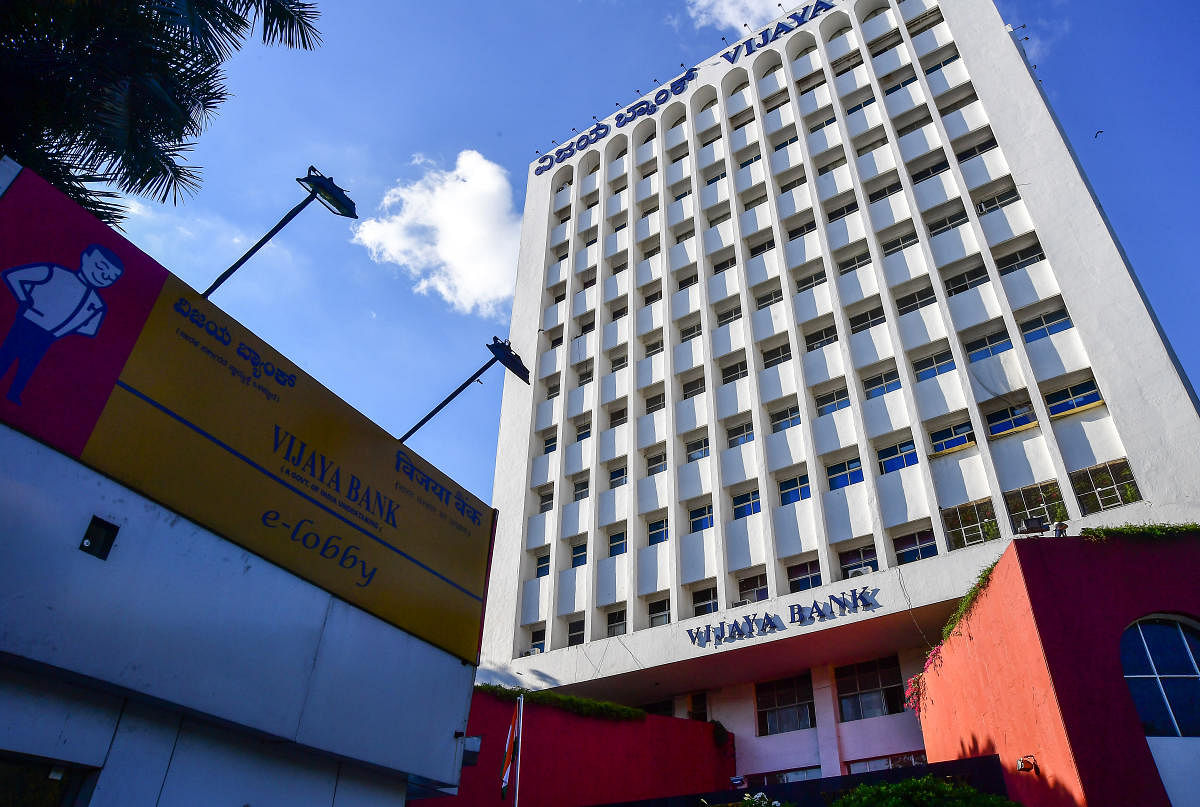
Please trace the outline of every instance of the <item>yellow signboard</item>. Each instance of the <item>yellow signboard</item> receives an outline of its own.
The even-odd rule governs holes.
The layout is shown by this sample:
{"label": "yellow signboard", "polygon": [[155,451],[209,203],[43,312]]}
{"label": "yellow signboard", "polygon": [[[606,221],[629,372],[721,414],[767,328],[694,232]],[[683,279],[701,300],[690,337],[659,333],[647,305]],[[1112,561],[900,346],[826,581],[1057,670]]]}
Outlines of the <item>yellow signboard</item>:
{"label": "yellow signboard", "polygon": [[[41,422],[24,408],[38,395],[38,374],[31,377],[20,403],[5,401],[0,407],[4,420],[76,456],[83,462],[357,606],[472,663],[476,664],[495,512],[296,367],[260,339],[105,227],[112,262],[124,264],[118,279],[91,291],[101,299],[102,316],[93,336],[100,337],[111,327],[113,344],[78,340],[56,352],[54,374],[79,362],[76,383],[107,386],[110,392],[90,424]],[[0,201],[0,222],[6,232],[33,209],[13,206],[15,186]],[[115,378],[93,370],[103,361],[89,363],[89,351],[120,370]],[[94,227],[87,227],[76,250],[86,251],[97,238]],[[34,185],[32,202],[46,202],[45,189]],[[75,231],[68,225],[57,237],[69,240]],[[113,360],[114,349],[126,355],[123,362]],[[123,328],[132,344],[119,344]]]}

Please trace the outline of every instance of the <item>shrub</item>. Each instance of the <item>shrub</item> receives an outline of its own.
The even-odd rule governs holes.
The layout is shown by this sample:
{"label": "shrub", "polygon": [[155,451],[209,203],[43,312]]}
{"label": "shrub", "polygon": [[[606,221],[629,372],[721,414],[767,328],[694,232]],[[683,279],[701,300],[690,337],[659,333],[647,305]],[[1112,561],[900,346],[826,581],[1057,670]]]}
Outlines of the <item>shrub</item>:
{"label": "shrub", "polygon": [[927,776],[903,780],[899,782],[859,786],[837,799],[831,807],[1021,807],[1005,797],[982,793],[964,783]]}

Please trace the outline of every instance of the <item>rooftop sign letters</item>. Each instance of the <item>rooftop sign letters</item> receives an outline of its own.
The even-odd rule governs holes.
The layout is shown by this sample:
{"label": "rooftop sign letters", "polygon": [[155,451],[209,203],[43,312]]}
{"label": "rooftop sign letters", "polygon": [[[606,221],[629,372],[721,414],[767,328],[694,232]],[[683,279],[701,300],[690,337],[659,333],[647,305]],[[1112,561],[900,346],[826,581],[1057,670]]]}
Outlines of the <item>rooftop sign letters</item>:
{"label": "rooftop sign letters", "polygon": [[722,53],[721,56],[731,65],[737,62],[743,52],[748,56],[753,53],[756,49],[767,46],[786,34],[791,32],[800,26],[814,19],[825,11],[833,9],[833,5],[825,0],[819,0],[811,6],[804,6],[800,11],[792,13],[776,24],[761,31],[758,35],[738,44],[733,50]]}
{"label": "rooftop sign letters", "polygon": [[339,597],[471,663],[476,664],[494,511],[299,369],[270,346],[32,172],[24,169],[0,198],[0,421],[49,445]]}
{"label": "rooftop sign letters", "polygon": [[851,589],[849,593],[831,594],[824,600],[814,600],[811,605],[797,604],[790,605],[785,619],[783,614],[755,613],[730,621],[723,620],[715,625],[708,624],[696,629],[687,629],[688,636],[693,645],[702,648],[710,646],[714,648],[732,642],[773,634],[787,629],[789,625],[809,626],[819,622],[824,622],[859,611],[869,612],[881,607],[876,597],[880,590],[865,586],[861,589]]}

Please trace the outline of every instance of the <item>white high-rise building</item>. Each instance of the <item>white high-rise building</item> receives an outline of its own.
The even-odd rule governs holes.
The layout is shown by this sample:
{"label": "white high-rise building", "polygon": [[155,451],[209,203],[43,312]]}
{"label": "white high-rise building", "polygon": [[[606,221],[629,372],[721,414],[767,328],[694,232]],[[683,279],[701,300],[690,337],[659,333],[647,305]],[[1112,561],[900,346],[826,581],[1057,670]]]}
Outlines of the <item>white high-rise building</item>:
{"label": "white high-rise building", "polygon": [[532,387],[506,380],[494,499],[500,511],[485,628],[484,661],[525,683],[721,721],[737,735],[738,772],[778,781],[902,765],[924,756],[919,723],[903,706],[903,682],[918,670],[956,601],[1028,520],[1065,521],[1072,535],[1090,524],[1200,520],[1197,404],[1019,48],[990,0],[840,0],[801,7],[530,166],[511,340],[534,367]]}

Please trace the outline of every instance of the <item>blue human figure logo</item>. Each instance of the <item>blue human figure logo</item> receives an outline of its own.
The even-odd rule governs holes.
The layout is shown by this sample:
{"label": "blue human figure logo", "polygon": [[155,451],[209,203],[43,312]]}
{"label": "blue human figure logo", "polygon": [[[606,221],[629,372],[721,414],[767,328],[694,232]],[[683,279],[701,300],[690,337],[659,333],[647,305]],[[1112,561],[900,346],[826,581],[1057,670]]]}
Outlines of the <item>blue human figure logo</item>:
{"label": "blue human figure logo", "polygon": [[91,244],[82,251],[79,272],[51,263],[31,264],[10,268],[0,275],[19,306],[17,314],[0,347],[0,380],[15,363],[18,367],[5,397],[14,404],[21,405],[21,395],[39,363],[54,342],[70,334],[93,337],[97,334],[106,310],[105,303],[96,290],[112,285],[124,271],[123,263],[113,251],[101,245]]}

